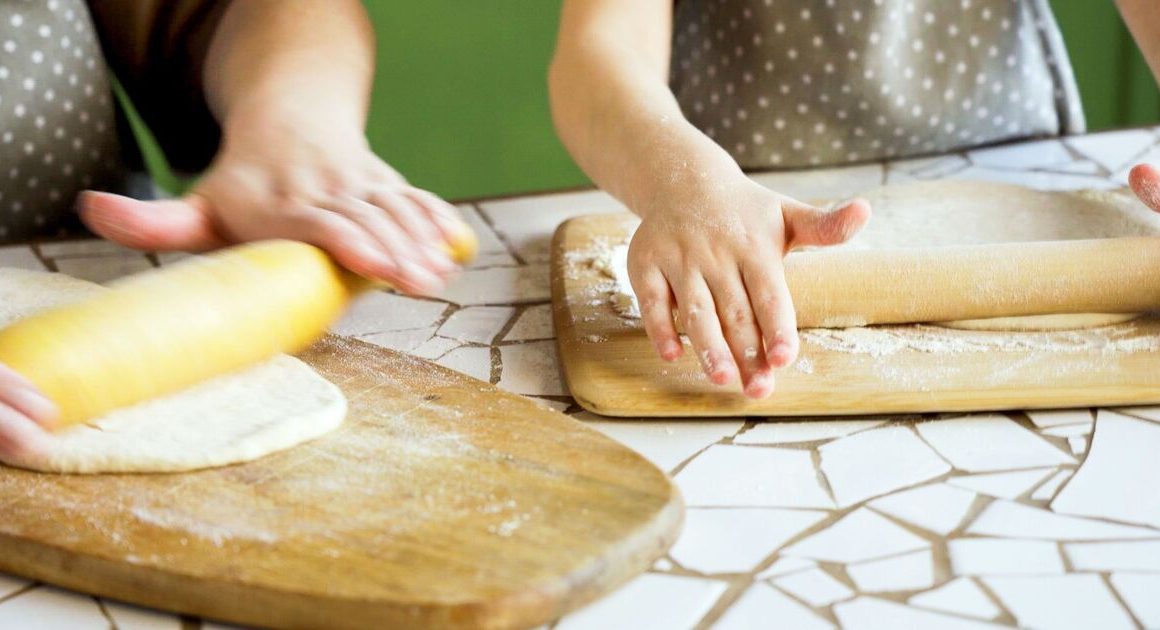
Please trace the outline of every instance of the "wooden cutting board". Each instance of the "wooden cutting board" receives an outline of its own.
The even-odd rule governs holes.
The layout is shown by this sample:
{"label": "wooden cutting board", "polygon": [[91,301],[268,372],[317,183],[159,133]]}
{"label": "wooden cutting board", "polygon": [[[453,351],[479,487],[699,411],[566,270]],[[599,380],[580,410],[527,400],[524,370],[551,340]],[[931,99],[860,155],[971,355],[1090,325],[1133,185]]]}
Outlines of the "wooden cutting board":
{"label": "wooden cutting board", "polygon": [[636,453],[561,414],[436,365],[360,342],[330,336],[301,357],[342,388],[351,403],[347,421],[341,429],[314,442],[244,465],[176,475],[56,476],[0,467],[0,570],[98,595],[188,614],[265,627],[362,628],[383,627],[494,628],[527,627],[548,622],[602,595],[646,569],[674,542],[682,520],[682,499],[664,474]]}
{"label": "wooden cutting board", "polygon": [[755,401],[743,397],[739,386],[717,387],[704,378],[690,346],[681,360],[669,365],[658,358],[640,325],[617,315],[607,300],[608,278],[589,264],[590,252],[626,241],[637,221],[630,214],[581,216],[564,223],[555,234],[552,252],[552,292],[560,358],[571,394],[585,409],[608,416],[803,416],[1051,408],[1160,403],[1160,318],[1151,316],[1097,332],[1032,333],[964,332],[929,326],[905,326],[878,333],[872,344],[844,333],[804,334],[799,363],[776,373],[776,391],[770,399]]}

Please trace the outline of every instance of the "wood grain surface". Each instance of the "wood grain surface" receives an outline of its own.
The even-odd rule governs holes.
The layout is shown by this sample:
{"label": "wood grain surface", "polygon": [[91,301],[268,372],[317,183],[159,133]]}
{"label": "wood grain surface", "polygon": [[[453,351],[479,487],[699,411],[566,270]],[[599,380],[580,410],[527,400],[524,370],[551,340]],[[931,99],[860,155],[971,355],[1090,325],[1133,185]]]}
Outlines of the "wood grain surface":
{"label": "wood grain surface", "polygon": [[559,413],[428,362],[352,340],[329,337],[300,356],[343,389],[351,404],[346,425],[326,437],[248,464],[179,475],[56,476],[0,467],[0,570],[110,598],[237,623],[282,628],[463,627],[510,628],[540,625],[600,596],[647,568],[676,540],[683,507],[678,493],[664,474],[634,452]]}
{"label": "wood grain surface", "polygon": [[[903,326],[902,337],[935,337],[902,349],[878,352],[868,347],[856,352],[834,349],[834,344],[815,343],[804,337],[799,363],[776,372],[776,391],[770,399],[757,401],[744,398],[739,386],[717,387],[705,379],[690,347],[679,362],[668,364],[658,358],[639,323],[621,318],[607,301],[608,277],[584,264],[585,252],[625,241],[636,220],[625,213],[574,218],[561,226],[554,237],[552,255],[552,287],[555,323],[563,371],[573,397],[586,409],[603,415],[644,417],[721,416],[801,416],[1055,408],[1160,403],[1160,318],[1149,316],[1101,332],[1045,333],[960,332],[942,328]],[[955,350],[931,351],[931,346],[944,342],[958,345]],[[1030,347],[1010,349],[1012,341],[1025,340]]]}

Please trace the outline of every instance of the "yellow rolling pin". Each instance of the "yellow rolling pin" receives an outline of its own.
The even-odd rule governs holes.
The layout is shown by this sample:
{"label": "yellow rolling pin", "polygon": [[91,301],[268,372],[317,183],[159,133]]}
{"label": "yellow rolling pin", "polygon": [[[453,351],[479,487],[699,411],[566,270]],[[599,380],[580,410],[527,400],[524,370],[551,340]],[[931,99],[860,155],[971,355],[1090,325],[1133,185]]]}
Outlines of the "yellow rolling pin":
{"label": "yellow rolling pin", "polygon": [[[271,240],[242,245],[127,278],[92,298],[30,316],[0,331],[0,361],[31,380],[60,410],[55,429],[99,417],[109,411],[179,390],[201,381],[255,364],[276,354],[300,352],[322,336],[356,295],[377,284],[344,270],[319,248],[295,241]],[[478,245],[474,234],[464,226],[463,235],[451,244],[452,256],[461,263],[473,259]]]}

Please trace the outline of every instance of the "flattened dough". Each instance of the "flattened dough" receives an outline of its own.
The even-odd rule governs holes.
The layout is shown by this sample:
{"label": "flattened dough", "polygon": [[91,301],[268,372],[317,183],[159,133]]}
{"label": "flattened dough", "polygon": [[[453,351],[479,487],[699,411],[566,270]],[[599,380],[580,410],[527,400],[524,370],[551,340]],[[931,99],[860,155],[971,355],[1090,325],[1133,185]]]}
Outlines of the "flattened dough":
{"label": "flattened dough", "polygon": [[[1125,236],[1160,235],[1160,217],[1126,195],[1104,191],[1046,192],[1008,184],[986,182],[936,181],[883,187],[864,196],[872,203],[874,215],[866,227],[842,248],[871,249],[1121,237]],[[941,326],[965,330],[1024,331],[1045,331],[1095,327],[1120,323],[1136,318],[1139,314],[1081,313],[939,322]]]}
{"label": "flattened dough", "polygon": [[[34,453],[14,460],[4,460],[6,464],[39,471],[69,473],[178,472],[245,462],[312,440],[340,426],[346,414],[346,400],[339,389],[296,358],[283,355],[244,371],[215,378],[173,395],[118,410],[85,426],[71,428],[49,437]],[[38,310],[74,301],[103,289],[96,285],[59,274],[0,268],[0,326]]]}

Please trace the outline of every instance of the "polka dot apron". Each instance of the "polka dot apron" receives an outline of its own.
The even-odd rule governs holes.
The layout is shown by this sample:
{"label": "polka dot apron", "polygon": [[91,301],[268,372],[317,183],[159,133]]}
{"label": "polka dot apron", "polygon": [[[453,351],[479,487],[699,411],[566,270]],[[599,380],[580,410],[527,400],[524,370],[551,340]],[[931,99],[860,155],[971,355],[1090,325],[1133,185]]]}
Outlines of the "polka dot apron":
{"label": "polka dot apron", "polygon": [[9,242],[57,234],[76,225],[74,202],[77,192],[90,187],[108,188],[121,179],[122,167],[109,80],[87,7],[82,0],[0,0],[0,241]]}
{"label": "polka dot apron", "polygon": [[1085,122],[1063,42],[1046,0],[678,0],[675,19],[672,87],[686,116],[747,168],[807,167],[928,154],[1021,138],[1083,132]]}

